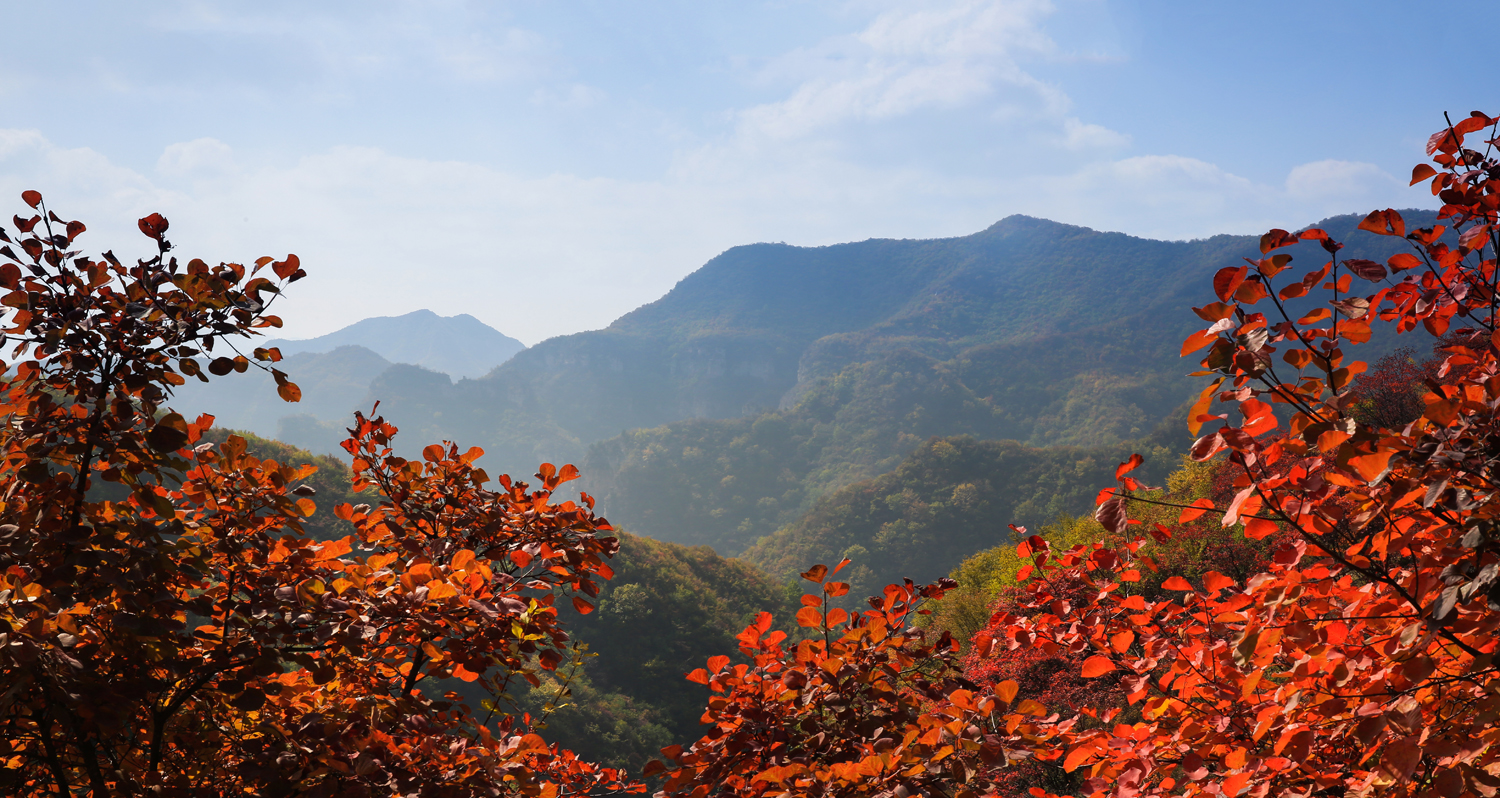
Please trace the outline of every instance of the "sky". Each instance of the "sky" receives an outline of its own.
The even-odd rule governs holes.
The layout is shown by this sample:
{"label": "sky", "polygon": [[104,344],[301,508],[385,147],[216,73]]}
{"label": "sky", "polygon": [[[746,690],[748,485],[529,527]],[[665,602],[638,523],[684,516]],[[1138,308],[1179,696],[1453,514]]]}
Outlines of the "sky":
{"label": "sky", "polygon": [[1452,22],[1491,11],[1484,3],[1417,4],[1404,2],[1168,2],[1153,0],[670,1],[361,2],[55,2],[6,5],[7,45],[0,49],[0,194],[20,213],[19,191],[39,189],[57,214],[89,225],[80,245],[140,256],[149,249],[134,220],[155,211],[168,217],[179,257],[241,262],[296,252],[309,274],[278,307],[286,338],[315,337],[367,317],[430,309],[444,315],[467,313],[525,343],[608,325],[732,246],[771,240],[811,247],[867,239],[967,236],[1015,213],[1151,238],[1184,239],[1303,226],[1334,214],[1433,205],[1432,197],[1406,180],[1443,113],[1497,112],[1493,93],[1472,85],[1482,62],[1465,47]]}

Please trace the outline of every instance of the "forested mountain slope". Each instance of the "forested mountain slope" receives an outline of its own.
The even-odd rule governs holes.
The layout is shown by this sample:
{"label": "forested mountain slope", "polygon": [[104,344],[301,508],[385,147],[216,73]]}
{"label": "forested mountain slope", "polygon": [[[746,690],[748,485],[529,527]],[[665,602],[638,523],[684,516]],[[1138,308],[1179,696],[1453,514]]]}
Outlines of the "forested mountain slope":
{"label": "forested mountain slope", "polygon": [[[526,349],[481,378],[461,380],[413,365],[382,363],[351,350],[289,357],[284,369],[305,388],[303,406],[278,404],[267,379],[238,376],[218,382],[237,394],[202,404],[223,409],[259,396],[281,414],[274,428],[259,422],[245,426],[321,451],[333,451],[349,411],[381,401],[381,413],[404,430],[397,447],[410,457],[423,442],[445,439],[485,448],[488,471],[529,474],[542,462],[582,464],[586,489],[601,498],[603,510],[638,533],[734,552],[792,521],[827,491],[887,472],[931,436],[970,435],[982,440],[1013,439],[1029,445],[1105,446],[1145,436],[1194,390],[1178,355],[1182,337],[1203,325],[1187,308],[1212,300],[1211,275],[1259,251],[1257,237],[1225,235],[1191,242],[1154,241],[1014,215],[974,235],[943,240],[877,240],[815,248],[760,244],[732,248],[684,279],[669,293],[601,330],[556,338]],[[1355,231],[1359,216],[1342,216],[1319,223],[1350,244],[1341,256],[1384,260],[1401,242]],[[1326,259],[1316,244],[1291,248],[1297,258]],[[1431,213],[1411,211],[1412,224],[1431,224]]]}
{"label": "forested mountain slope", "polygon": [[1156,440],[1149,439],[1093,448],[1063,446],[1035,448],[1012,441],[982,441],[966,437],[935,438],[923,444],[893,471],[834,491],[816,501],[808,512],[746,550],[741,557],[780,578],[791,578],[814,562],[834,563],[847,556],[853,561],[847,574],[854,593],[863,597],[907,576],[921,583],[942,577],[973,553],[1013,541],[1010,523],[1036,528],[1059,515],[1089,512],[1099,489],[1111,483],[1115,467],[1135,452],[1147,458],[1140,477],[1154,485],[1179,464],[1179,456]]}
{"label": "forested mountain slope", "polygon": [[[811,393],[857,389],[869,370],[908,373],[910,358],[923,358],[921,371],[974,398],[986,418],[982,426],[924,432],[891,453],[903,456],[928,434],[967,432],[986,438],[1012,438],[1035,444],[1104,444],[1143,435],[1189,395],[1177,353],[1182,337],[1200,321],[1186,308],[1210,300],[1213,271],[1258,253],[1257,237],[1228,235],[1187,242],[1154,241],[1014,215],[975,235],[941,240],[877,240],[813,248],[762,243],[730,249],[681,281],[670,293],[599,330],[551,339],[519,353],[487,376],[446,386],[385,380],[376,393],[391,420],[486,448],[490,470],[528,471],[541,461],[579,461],[593,442],[686,419],[734,419],[773,409],[795,409]],[[1353,231],[1359,219],[1348,215],[1321,223],[1352,243],[1344,254],[1383,259],[1400,243]],[[908,407],[899,403],[873,411],[888,428],[901,425],[888,414]],[[1316,247],[1300,246],[1297,257],[1323,257]],[[880,406],[851,395],[847,407]],[[1411,212],[1413,222],[1430,223],[1431,213]]]}
{"label": "forested mountain slope", "polygon": [[[1212,301],[1211,277],[1217,269],[1259,252],[1257,238],[1224,236],[1193,242],[1153,242],[1014,216],[962,245],[982,252],[928,285],[908,306],[863,330],[826,335],[810,344],[799,361],[800,381],[777,410],[733,420],[694,419],[629,432],[592,446],[583,464],[586,487],[615,519],[644,534],[738,553],[757,539],[795,521],[828,491],[887,472],[931,436],[969,435],[982,440],[1012,439],[1033,446],[1109,446],[1145,436],[1196,391],[1179,354],[1182,338],[1204,324],[1186,308]],[[1351,243],[1341,256],[1383,260],[1395,251],[1391,240],[1355,231],[1359,218],[1346,215],[1320,224]],[[1376,356],[1395,344],[1387,330],[1364,350]],[[1297,258],[1327,259],[1315,244],[1291,248]],[[1431,222],[1431,214],[1409,212],[1412,218]]]}

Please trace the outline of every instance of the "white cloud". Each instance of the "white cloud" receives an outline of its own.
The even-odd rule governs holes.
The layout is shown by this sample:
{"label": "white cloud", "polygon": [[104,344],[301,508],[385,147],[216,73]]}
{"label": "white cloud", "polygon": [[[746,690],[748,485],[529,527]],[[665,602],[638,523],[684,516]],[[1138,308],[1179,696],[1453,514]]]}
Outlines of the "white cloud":
{"label": "white cloud", "polygon": [[[475,147],[462,159],[418,134],[382,138],[326,121],[310,123],[306,140],[245,135],[231,116],[154,130],[193,130],[188,141],[119,145],[120,151],[161,153],[126,167],[93,149],[61,147],[38,130],[0,130],[0,200],[37,187],[60,213],[91,226],[83,244],[127,257],[148,251],[134,221],[152,210],[167,214],[183,256],[239,261],[296,251],[312,276],[295,287],[282,311],[293,337],[316,335],[366,317],[427,308],[446,314],[467,312],[526,342],[597,326],[663,294],[679,278],[730,246],[769,239],[814,246],[879,236],[925,238],[970,234],[1013,212],[1165,239],[1300,226],[1332,214],[1427,202],[1370,164],[1325,161],[1297,166],[1281,181],[1252,181],[1204,160],[1160,150],[1145,153],[1118,121],[1091,119],[1058,87],[1038,77],[1041,62],[1072,59],[1047,34],[1053,6],[1040,0],[957,0],[886,6],[849,31],[772,58],[751,80],[756,99],[660,114],[628,83],[602,71],[574,74],[547,40],[510,24],[465,25],[470,6],[379,4],[367,15],[306,10],[282,19],[279,10],[210,4],[167,21],[211,40],[213,31],[297,55],[321,91],[375,107],[386,98],[381,81],[420,75],[420,85],[534,80],[508,95],[500,122],[556,139],[556,150],[606,153],[570,169],[496,133],[495,155]],[[268,78],[240,65],[204,82],[205,91],[244,86],[278,99],[296,75]],[[427,129],[452,123],[477,139],[492,133],[431,111]],[[373,124],[397,127],[403,117],[370,115]],[[327,143],[385,141],[385,148]]]}
{"label": "white cloud", "polygon": [[249,163],[220,141],[200,139],[168,146],[150,176],[120,167],[93,150],[60,148],[35,131],[0,129],[0,197],[15,203],[21,189],[40,188],[57,213],[90,225],[83,245],[127,258],[148,254],[134,220],[156,210],[168,216],[180,255],[214,261],[298,253],[310,274],[279,309],[293,338],[320,334],[369,316],[397,314],[424,307],[449,315],[468,312],[526,343],[599,325],[666,292],[676,280],[729,246],[771,239],[814,246],[873,237],[932,237],[968,234],[1014,212],[1157,238],[1187,238],[1303,225],[1333,214],[1423,201],[1421,196],[1373,194],[1387,178],[1366,165],[1323,162],[1296,167],[1282,186],[1257,183],[1200,160],[1168,154],[1097,160],[1049,174],[1024,176],[946,175],[913,168],[873,168],[794,147],[734,162],[711,154],[696,167],[690,155],[665,179],[629,181],[558,174],[529,178],[476,163],[407,158],[369,147],[335,147],[286,163]]}
{"label": "white cloud", "polygon": [[1019,64],[1023,59],[1051,52],[1055,44],[1041,31],[1041,23],[1053,8],[1042,0],[967,0],[963,2],[899,8],[882,13],[858,34],[830,38],[814,47],[796,50],[772,61],[761,73],[765,82],[794,82],[796,87],[787,98],[748,109],[740,113],[744,132],[782,140],[803,136],[842,122],[882,120],[930,109],[946,109],[981,100],[995,101],[1001,108],[1021,107],[1053,116],[1065,112],[1069,102],[1061,92],[1026,72]]}
{"label": "white cloud", "polygon": [[1065,136],[1062,145],[1070,150],[1111,151],[1125,148],[1131,144],[1131,137],[1127,134],[1120,133],[1099,125],[1082,123],[1077,118],[1069,117],[1064,122],[1063,128]]}
{"label": "white cloud", "polygon": [[163,175],[176,177],[217,176],[234,169],[233,153],[230,147],[219,140],[205,137],[188,142],[176,143],[168,146],[157,161],[156,170]]}
{"label": "white cloud", "polygon": [[1349,202],[1373,196],[1389,195],[1407,188],[1403,183],[1373,164],[1338,160],[1324,160],[1300,165],[1291,170],[1285,182],[1286,191],[1290,196],[1300,200]]}

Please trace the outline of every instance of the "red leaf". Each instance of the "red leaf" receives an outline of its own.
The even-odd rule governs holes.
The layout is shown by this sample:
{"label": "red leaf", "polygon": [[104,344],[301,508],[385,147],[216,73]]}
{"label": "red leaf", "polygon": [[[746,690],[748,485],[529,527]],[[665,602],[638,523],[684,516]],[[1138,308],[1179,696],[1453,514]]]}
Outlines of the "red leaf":
{"label": "red leaf", "polygon": [[163,236],[169,227],[169,223],[167,219],[163,217],[158,213],[154,213],[138,220],[139,229],[147,236],[156,240],[160,241]]}
{"label": "red leaf", "polygon": [[691,682],[706,685],[709,683],[709,674],[704,668],[698,668],[686,675],[686,679]]}
{"label": "red leaf", "polygon": [[1209,511],[1214,509],[1214,504],[1212,500],[1207,498],[1201,498],[1194,501],[1192,506],[1183,510],[1179,519],[1179,523],[1187,523],[1197,519]]}
{"label": "red leaf", "polygon": [[1482,249],[1489,239],[1490,225],[1478,225],[1469,228],[1460,235],[1459,242],[1460,246],[1470,251]]}
{"label": "red leaf", "polygon": [[1243,518],[1246,537],[1252,540],[1261,540],[1277,533],[1279,529],[1274,521],[1267,518]]}
{"label": "red leaf", "polygon": [[1132,454],[1128,461],[1119,465],[1115,472],[1117,480],[1129,472],[1140,466],[1143,462],[1142,456],[1138,454]]}
{"label": "red leaf", "polygon": [[1097,508],[1095,518],[1106,530],[1114,534],[1121,534],[1127,527],[1127,516],[1125,502],[1122,497],[1117,496],[1106,501]]}
{"label": "red leaf", "polygon": [[1181,349],[1180,356],[1184,357],[1209,345],[1219,338],[1217,333],[1207,330],[1202,330],[1194,333],[1185,339]]}
{"label": "red leaf", "polygon": [[716,673],[722,670],[730,661],[729,657],[722,655],[716,655],[708,659],[707,664],[710,671]]}
{"label": "red leaf", "polygon": [[1198,439],[1190,449],[1190,454],[1194,460],[1201,462],[1206,461],[1223,448],[1225,444],[1220,433],[1216,431]]}
{"label": "red leaf", "polygon": [[1387,262],[1391,272],[1397,272],[1422,266],[1422,261],[1417,257],[1409,253],[1399,253],[1389,258]]}
{"label": "red leaf", "polygon": [[1209,571],[1203,575],[1203,580],[1205,588],[1210,593],[1217,592],[1225,588],[1233,586],[1235,583],[1233,579],[1218,572],[1214,571]]}
{"label": "red leaf", "polygon": [[1455,138],[1450,130],[1446,128],[1431,135],[1426,145],[1425,152],[1430,156],[1440,151],[1450,153],[1457,149],[1461,143],[1461,139]]}
{"label": "red leaf", "polygon": [[1369,231],[1381,235],[1390,235],[1404,237],[1406,233],[1404,221],[1398,212],[1392,209],[1388,209],[1381,211],[1373,211],[1359,224],[1358,229]]}
{"label": "red leaf", "polygon": [[22,192],[22,198],[28,205],[34,209],[38,207],[42,200],[42,195],[38,192],[34,190],[27,190]]}
{"label": "red leaf", "polygon": [[1278,229],[1273,229],[1261,237],[1260,248],[1262,254],[1268,253],[1274,249],[1296,243],[1300,239],[1286,230]]}
{"label": "red leaf", "polygon": [[1414,185],[1430,178],[1437,174],[1437,170],[1427,164],[1419,164],[1413,168],[1411,179],[1409,185]]}
{"label": "red leaf", "polygon": [[1373,261],[1362,259],[1348,259],[1342,263],[1349,271],[1363,279],[1374,282],[1384,279],[1387,275],[1385,267]]}
{"label": "red leaf", "polygon": [[795,616],[799,626],[810,628],[822,626],[823,616],[815,607],[802,607]]}
{"label": "red leaf", "polygon": [[581,614],[585,615],[593,612],[594,606],[580,597],[574,596],[572,599],[572,603],[575,609]]}
{"label": "red leaf", "polygon": [[1228,317],[1233,314],[1234,307],[1220,302],[1214,302],[1199,308],[1193,308],[1194,313],[1206,321],[1215,322]]}
{"label": "red leaf", "polygon": [[1013,680],[1005,680],[994,686],[994,695],[1007,705],[1015,699],[1019,691],[1019,684]]}
{"label": "red leaf", "polygon": [[1187,580],[1180,576],[1172,576],[1163,582],[1162,588],[1166,590],[1187,591],[1195,590]]}
{"label": "red leaf", "polygon": [[822,564],[816,564],[809,571],[801,573],[801,577],[815,583],[821,583],[827,574],[828,570],[827,566]]}
{"label": "red leaf", "polygon": [[1049,544],[1039,536],[1033,535],[1019,543],[1016,550],[1018,557],[1025,559],[1044,553],[1050,549]]}
{"label": "red leaf", "polygon": [[1095,678],[1116,670],[1116,666],[1106,657],[1099,655],[1094,655],[1085,660],[1082,666],[1082,676],[1085,678]]}
{"label": "red leaf", "polygon": [[1219,270],[1213,280],[1214,290],[1221,301],[1228,302],[1232,294],[1244,280],[1248,272],[1248,266],[1226,267]]}
{"label": "red leaf", "polygon": [[300,263],[298,257],[294,254],[289,254],[285,261],[272,262],[272,267],[275,274],[281,279],[285,279],[291,276],[299,269]]}

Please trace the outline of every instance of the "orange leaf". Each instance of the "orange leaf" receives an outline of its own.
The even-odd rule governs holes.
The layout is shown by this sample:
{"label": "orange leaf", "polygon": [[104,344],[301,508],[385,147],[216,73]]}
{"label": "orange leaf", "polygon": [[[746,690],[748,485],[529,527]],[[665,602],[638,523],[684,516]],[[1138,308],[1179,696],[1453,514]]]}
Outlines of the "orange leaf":
{"label": "orange leaf", "polygon": [[1390,257],[1387,262],[1388,267],[1394,272],[1421,267],[1422,261],[1417,257],[1409,253],[1399,253]]}
{"label": "orange leaf", "polygon": [[1394,210],[1388,209],[1383,211],[1373,211],[1358,225],[1358,229],[1367,231],[1382,235],[1405,237],[1405,227],[1403,218]]}
{"label": "orange leaf", "polygon": [[1242,772],[1233,774],[1226,779],[1223,784],[1223,795],[1227,798],[1234,798],[1244,790],[1251,774]]}
{"label": "orange leaf", "polygon": [[593,605],[580,597],[574,596],[572,599],[572,603],[575,609],[581,614],[588,614],[594,611]]}
{"label": "orange leaf", "polygon": [[1213,343],[1218,337],[1216,332],[1211,332],[1207,330],[1203,330],[1194,333],[1186,338],[1182,346],[1180,355],[1184,357]]}
{"label": "orange leaf", "polygon": [[1214,504],[1212,500],[1207,498],[1201,498],[1194,501],[1191,507],[1183,509],[1179,519],[1179,523],[1187,523],[1197,519],[1209,511],[1214,509]]}
{"label": "orange leaf", "polygon": [[685,676],[687,680],[693,682],[706,685],[709,683],[709,676],[707,671],[702,668],[694,670]]}
{"label": "orange leaf", "polygon": [[801,577],[815,583],[821,583],[827,574],[828,570],[827,566],[822,564],[816,564],[809,571],[801,573]]}
{"label": "orange leaf", "polygon": [[1019,684],[1014,680],[1005,680],[995,686],[994,691],[996,696],[1005,703],[1009,704],[1014,700],[1019,691]]}
{"label": "orange leaf", "polygon": [[1188,415],[1190,434],[1197,435],[1204,421],[1199,420],[1202,416],[1206,415],[1215,397],[1217,389],[1221,386],[1225,378],[1219,378],[1200,393],[1198,399],[1190,409]]}
{"label": "orange leaf", "polygon": [[340,539],[321,544],[316,559],[320,561],[332,559],[339,557],[352,551],[351,537],[345,537]]}
{"label": "orange leaf", "polygon": [[479,678],[479,674],[466,668],[461,664],[455,664],[453,672],[454,676],[465,682],[474,682]]}
{"label": "orange leaf", "polygon": [[799,626],[811,628],[821,626],[823,621],[823,616],[816,608],[810,607],[804,607],[797,612],[796,619]]}
{"label": "orange leaf", "polygon": [[1082,676],[1085,678],[1095,678],[1109,672],[1116,670],[1116,666],[1106,657],[1099,655],[1094,655],[1085,660],[1082,666]]}
{"label": "orange leaf", "polygon": [[1096,750],[1094,746],[1089,744],[1083,744],[1069,752],[1064,762],[1063,766],[1065,771],[1070,772],[1076,769],[1086,761]]}
{"label": "orange leaf", "polygon": [[1216,592],[1231,586],[1235,583],[1233,579],[1218,572],[1214,571],[1210,571],[1204,574],[1203,579],[1205,589],[1210,592]]}
{"label": "orange leaf", "polygon": [[1279,529],[1274,521],[1263,518],[1242,518],[1245,529],[1246,537],[1252,540],[1261,540],[1275,534]]}
{"label": "orange leaf", "polygon": [[1391,450],[1386,450],[1351,458],[1350,462],[1362,477],[1368,481],[1373,481],[1381,475],[1386,469],[1390,459],[1395,452]]}
{"label": "orange leaf", "polygon": [[1129,472],[1140,466],[1143,462],[1142,456],[1138,454],[1132,454],[1130,458],[1124,463],[1119,464],[1116,470],[1115,475],[1117,480],[1124,476],[1124,474]]}
{"label": "orange leaf", "polygon": [[1228,302],[1232,294],[1244,280],[1248,271],[1247,265],[1239,267],[1226,267],[1219,270],[1213,280],[1213,288],[1221,301]]}
{"label": "orange leaf", "polygon": [[717,655],[708,659],[707,663],[708,667],[712,672],[716,673],[722,670],[730,661],[729,657],[721,655]]}
{"label": "orange leaf", "polygon": [[1163,582],[1162,588],[1166,590],[1189,591],[1194,590],[1193,586],[1185,579],[1180,576],[1172,576]]}

